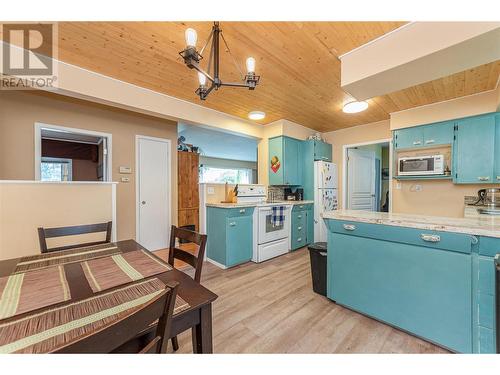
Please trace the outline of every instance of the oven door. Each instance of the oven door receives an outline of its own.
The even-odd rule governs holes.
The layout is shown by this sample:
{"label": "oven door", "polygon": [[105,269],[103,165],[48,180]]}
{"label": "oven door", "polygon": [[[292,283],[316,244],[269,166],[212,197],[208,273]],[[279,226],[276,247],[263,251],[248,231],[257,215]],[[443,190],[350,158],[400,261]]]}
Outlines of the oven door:
{"label": "oven door", "polygon": [[399,166],[398,175],[419,175],[436,174],[440,173],[435,170],[435,161],[433,157],[425,157],[421,158],[413,158],[409,159],[403,158],[399,159]]}
{"label": "oven door", "polygon": [[262,244],[281,239],[287,238],[289,235],[288,231],[289,226],[288,222],[290,218],[289,215],[290,208],[285,206],[284,215],[285,218],[283,223],[280,225],[273,225],[271,220],[272,216],[272,207],[265,207],[259,208],[259,216],[258,223],[259,221],[258,243]]}

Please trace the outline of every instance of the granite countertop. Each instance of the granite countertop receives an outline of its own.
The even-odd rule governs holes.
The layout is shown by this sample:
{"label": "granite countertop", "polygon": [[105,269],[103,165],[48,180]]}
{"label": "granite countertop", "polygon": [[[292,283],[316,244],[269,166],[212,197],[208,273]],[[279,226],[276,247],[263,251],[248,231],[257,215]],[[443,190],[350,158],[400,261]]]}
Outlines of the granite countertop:
{"label": "granite countertop", "polygon": [[263,202],[259,203],[255,202],[229,203],[207,203],[206,205],[207,207],[226,208],[232,208],[257,207],[262,207],[276,205],[285,205],[308,204],[312,204],[315,202],[307,200],[301,201],[288,201],[282,200],[284,201]]}
{"label": "granite countertop", "polygon": [[397,226],[430,230],[460,233],[500,238],[500,217],[496,216],[486,217],[478,217],[456,218],[421,215],[389,213],[352,210],[338,210],[336,211],[328,211],[323,214],[323,219],[332,219]]}

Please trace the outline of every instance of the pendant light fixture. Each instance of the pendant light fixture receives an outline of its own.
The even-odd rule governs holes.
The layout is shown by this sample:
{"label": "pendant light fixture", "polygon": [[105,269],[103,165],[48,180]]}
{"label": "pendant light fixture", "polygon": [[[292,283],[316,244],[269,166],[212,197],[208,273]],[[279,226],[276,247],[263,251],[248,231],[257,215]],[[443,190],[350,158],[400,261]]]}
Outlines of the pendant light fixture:
{"label": "pendant light fixture", "polygon": [[[194,29],[188,28],[185,32],[186,48],[179,53],[183,58],[185,63],[190,69],[194,69],[198,71],[199,88],[194,92],[199,96],[201,100],[205,100],[212,90],[218,90],[221,86],[243,87],[253,91],[259,82],[260,78],[255,72],[256,60],[252,57],[247,58],[246,63],[247,73],[244,75],[231,53],[218,22],[214,22],[211,33],[202,49],[198,52],[196,48],[197,38],[197,34]],[[220,77],[219,72],[220,69],[219,46],[221,38],[227,51],[231,56],[235,65],[241,76],[243,82],[223,82]],[[201,69],[200,62],[203,58],[203,53],[209,44],[211,44],[208,62],[207,70]],[[206,84],[209,80],[209,85]]]}

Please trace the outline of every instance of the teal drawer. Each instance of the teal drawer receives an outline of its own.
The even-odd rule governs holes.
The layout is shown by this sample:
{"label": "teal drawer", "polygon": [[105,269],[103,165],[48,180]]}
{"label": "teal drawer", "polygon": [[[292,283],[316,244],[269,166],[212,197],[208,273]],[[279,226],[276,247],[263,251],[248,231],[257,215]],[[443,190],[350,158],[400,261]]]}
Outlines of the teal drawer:
{"label": "teal drawer", "polygon": [[479,353],[496,353],[495,335],[493,330],[485,327],[479,327]]}
{"label": "teal drawer", "polygon": [[292,210],[292,212],[303,211],[308,210],[312,208],[312,204],[294,204]]}
{"label": "teal drawer", "polygon": [[480,256],[479,259],[479,266],[478,279],[479,291],[484,294],[494,295],[495,289],[495,273],[494,258],[488,258]]}
{"label": "teal drawer", "polygon": [[294,250],[304,246],[307,244],[307,211],[292,211],[291,234],[291,246],[292,250]]}
{"label": "teal drawer", "polygon": [[254,210],[254,207],[243,207],[239,208],[236,208],[226,209],[227,211],[226,216],[228,217],[247,216],[252,215]]}
{"label": "teal drawer", "polygon": [[473,236],[465,234],[409,228],[394,226],[335,220],[329,220],[328,225],[333,232],[357,236],[384,240],[385,241],[398,242],[433,248],[441,249],[465,253],[471,253]]}
{"label": "teal drawer", "polygon": [[478,300],[479,305],[478,308],[478,324],[481,326],[493,329],[495,328],[495,297],[492,295],[481,293],[479,293]]}
{"label": "teal drawer", "polygon": [[490,256],[494,257],[497,253],[500,253],[500,238],[486,237],[480,237],[479,246],[479,254],[482,255]]}

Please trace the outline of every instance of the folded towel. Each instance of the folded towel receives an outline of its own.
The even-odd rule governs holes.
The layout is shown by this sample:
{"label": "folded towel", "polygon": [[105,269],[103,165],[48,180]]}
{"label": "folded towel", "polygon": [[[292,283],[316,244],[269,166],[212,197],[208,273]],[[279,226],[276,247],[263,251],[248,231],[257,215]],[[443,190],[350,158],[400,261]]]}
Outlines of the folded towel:
{"label": "folded towel", "polygon": [[274,227],[283,225],[285,218],[284,214],[285,208],[284,206],[273,206],[272,209],[271,221],[271,225]]}

